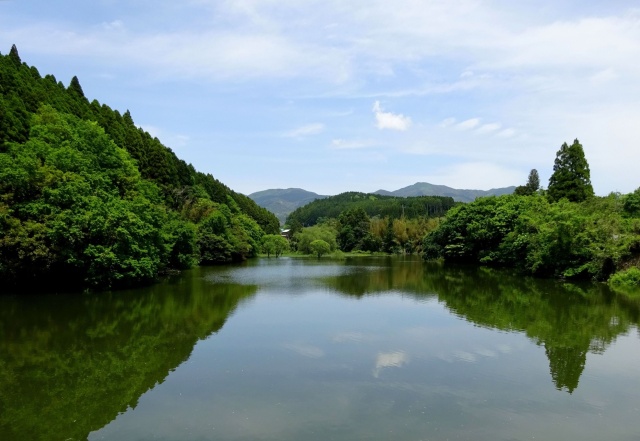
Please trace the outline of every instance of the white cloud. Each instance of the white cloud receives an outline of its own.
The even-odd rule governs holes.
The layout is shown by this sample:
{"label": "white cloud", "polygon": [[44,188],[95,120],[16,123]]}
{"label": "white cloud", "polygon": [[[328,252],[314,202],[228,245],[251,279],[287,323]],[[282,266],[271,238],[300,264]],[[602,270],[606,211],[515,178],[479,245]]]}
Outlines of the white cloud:
{"label": "white cloud", "polygon": [[450,118],[447,118],[440,123],[440,126],[444,128],[452,126],[456,121],[456,119],[452,117],[448,117]]}
{"label": "white cloud", "polygon": [[614,69],[609,68],[598,72],[590,77],[590,81],[595,85],[598,85],[614,81],[619,78]]}
{"label": "white cloud", "polygon": [[488,124],[485,124],[479,127],[477,131],[479,133],[490,133],[495,131],[501,128],[501,124],[497,123],[492,123]]}
{"label": "white cloud", "polygon": [[381,130],[386,129],[402,131],[406,131],[412,124],[411,118],[400,114],[394,114],[389,112],[385,112],[380,105],[379,101],[375,101],[374,105],[372,109],[375,115],[377,128]]}
{"label": "white cloud", "polygon": [[108,31],[118,30],[123,30],[125,26],[124,27],[124,22],[120,20],[114,20],[114,21],[107,23],[103,23],[103,28]]}
{"label": "white cloud", "polygon": [[480,119],[478,118],[473,118],[464,121],[457,124],[456,127],[459,130],[468,130],[476,128],[480,123]]}
{"label": "white cloud", "polygon": [[331,148],[336,149],[357,149],[366,148],[370,147],[374,145],[374,141],[362,140],[353,140],[337,139],[333,139],[331,143]]}
{"label": "white cloud", "polygon": [[511,128],[509,128],[501,131],[496,135],[499,137],[504,138],[508,138],[513,137],[516,133],[515,129]]}
{"label": "white cloud", "polygon": [[312,123],[297,128],[284,133],[283,136],[290,138],[301,138],[309,136],[317,135],[321,133],[325,130],[325,125],[321,123]]}

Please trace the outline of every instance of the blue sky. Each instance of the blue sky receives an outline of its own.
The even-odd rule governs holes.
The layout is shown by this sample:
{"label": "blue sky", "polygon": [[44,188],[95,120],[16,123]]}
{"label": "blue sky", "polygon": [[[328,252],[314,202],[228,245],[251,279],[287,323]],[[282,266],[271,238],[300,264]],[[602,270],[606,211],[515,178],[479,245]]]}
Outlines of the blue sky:
{"label": "blue sky", "polygon": [[0,50],[4,55],[16,43],[22,60],[66,84],[77,74],[86,95],[123,112],[129,108],[135,121],[199,170],[210,173],[235,190],[248,194],[263,189],[297,187],[323,194],[357,191],[394,190],[420,181],[479,190],[525,183],[530,169],[537,168],[546,187],[559,146],[578,138],[584,147],[596,193],[630,192],[640,186],[640,6],[637,1],[377,0],[185,0],[181,2],[158,0],[64,0],[58,1],[0,0]]}

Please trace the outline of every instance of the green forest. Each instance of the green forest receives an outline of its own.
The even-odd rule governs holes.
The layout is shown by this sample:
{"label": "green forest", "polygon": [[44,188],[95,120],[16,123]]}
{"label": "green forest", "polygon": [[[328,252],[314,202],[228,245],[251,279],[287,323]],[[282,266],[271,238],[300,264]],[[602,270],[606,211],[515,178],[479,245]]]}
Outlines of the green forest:
{"label": "green forest", "polygon": [[557,153],[548,188],[540,191],[537,171],[533,170],[526,185],[518,187],[513,195],[481,198],[471,203],[458,206],[449,211],[436,230],[427,235],[423,243],[424,257],[428,259],[442,258],[446,261],[481,264],[489,266],[518,268],[523,273],[543,277],[557,277],[567,279],[589,279],[609,282],[615,287],[640,286],[640,188],[629,194],[613,193],[605,197],[595,197],[590,179],[590,170],[581,144],[577,139],[570,145],[564,143]]}
{"label": "green forest", "polygon": [[432,196],[404,197],[388,196],[355,192],[348,192],[337,195],[315,200],[291,212],[287,219],[287,225],[311,226],[331,218],[336,219],[342,213],[348,210],[363,209],[369,217],[381,217],[416,219],[422,217],[439,217],[444,215],[455,203],[452,197]]}
{"label": "green forest", "polygon": [[453,198],[436,196],[401,197],[353,192],[346,192],[338,195],[316,200],[298,208],[288,215],[286,226],[291,229],[292,235],[291,247],[300,253],[320,256],[338,251],[345,252],[378,252],[402,254],[421,253],[423,237],[438,225],[439,220],[455,203]]}
{"label": "green forest", "polygon": [[233,191],[210,175],[202,173],[180,159],[167,147],[135,124],[129,111],[122,113],[94,100],[87,100],[76,76],[66,86],[51,75],[41,76],[37,69],[22,62],[14,44],[8,55],[0,55],[0,282],[6,287],[59,287],[83,289],[102,289],[147,283],[170,270],[187,268],[197,264],[221,263],[242,260],[258,254],[263,235],[279,233],[279,222],[273,214],[258,206],[249,198]]}

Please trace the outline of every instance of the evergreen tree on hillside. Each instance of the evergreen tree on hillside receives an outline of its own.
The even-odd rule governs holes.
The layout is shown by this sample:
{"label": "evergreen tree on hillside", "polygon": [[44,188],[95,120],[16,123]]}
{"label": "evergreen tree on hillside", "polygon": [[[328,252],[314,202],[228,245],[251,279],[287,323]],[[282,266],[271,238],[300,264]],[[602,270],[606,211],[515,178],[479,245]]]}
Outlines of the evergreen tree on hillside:
{"label": "evergreen tree on hillside", "polygon": [[556,201],[565,198],[573,202],[579,202],[593,196],[594,192],[591,184],[589,167],[582,146],[576,138],[572,145],[563,144],[557,154],[552,175],[549,181],[548,196],[551,201]]}
{"label": "evergreen tree on hillside", "polygon": [[68,88],[69,91],[78,95],[79,96],[84,98],[85,96],[82,88],[77,77],[78,76],[73,76],[73,77]]}
{"label": "evergreen tree on hillside", "polygon": [[529,175],[526,187],[533,193],[537,192],[540,187],[540,181],[538,172],[536,169],[532,169]]}
{"label": "evergreen tree on hillside", "polygon": [[529,175],[527,183],[523,186],[519,186],[514,190],[514,194],[519,195],[530,195],[534,194],[539,190],[540,186],[539,176],[536,169],[532,169]]}
{"label": "evergreen tree on hillside", "polygon": [[15,44],[11,46],[11,49],[9,55],[10,60],[13,62],[16,67],[20,67],[22,63],[20,56],[19,56],[17,48]]}

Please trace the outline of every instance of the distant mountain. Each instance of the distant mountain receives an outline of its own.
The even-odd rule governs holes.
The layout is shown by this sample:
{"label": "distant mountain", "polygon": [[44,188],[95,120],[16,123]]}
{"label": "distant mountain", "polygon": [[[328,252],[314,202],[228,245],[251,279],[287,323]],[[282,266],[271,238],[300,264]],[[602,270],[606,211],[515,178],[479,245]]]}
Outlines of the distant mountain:
{"label": "distant mountain", "polygon": [[275,214],[283,225],[288,215],[297,208],[305,205],[317,199],[322,199],[328,197],[298,188],[289,188],[287,189],[271,189],[253,193],[247,196],[262,207]]}
{"label": "distant mountain", "polygon": [[[297,208],[301,207],[317,199],[323,199],[329,197],[298,188],[289,188],[287,189],[272,189],[251,193],[248,197],[264,208],[275,214],[283,225],[286,220],[287,216]],[[478,197],[508,194],[512,194],[516,186],[486,190],[456,189],[447,186],[424,183],[417,183],[394,191],[380,190],[373,193],[378,195],[404,197],[429,196],[442,196],[451,197],[458,202],[471,202]]]}
{"label": "distant mountain", "polygon": [[459,202],[473,202],[477,197],[492,196],[496,196],[513,193],[516,187],[514,186],[486,190],[456,189],[442,185],[438,185],[422,182],[417,183],[394,191],[380,190],[374,192],[374,194],[405,197],[422,196],[448,196]]}

